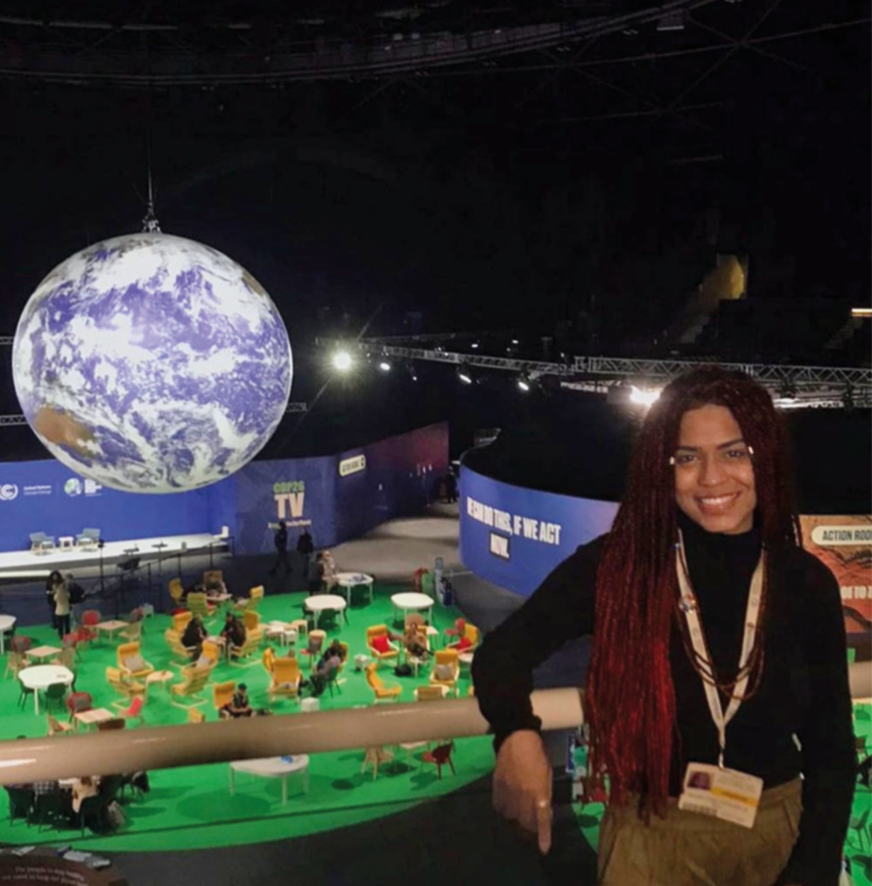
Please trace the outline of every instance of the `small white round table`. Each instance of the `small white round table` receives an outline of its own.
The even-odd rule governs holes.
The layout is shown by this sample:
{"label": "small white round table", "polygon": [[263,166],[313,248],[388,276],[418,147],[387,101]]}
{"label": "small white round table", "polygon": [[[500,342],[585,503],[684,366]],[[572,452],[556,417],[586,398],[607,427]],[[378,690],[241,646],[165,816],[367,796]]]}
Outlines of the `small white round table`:
{"label": "small white round table", "polygon": [[35,709],[35,713],[39,715],[39,691],[45,689],[50,685],[57,683],[63,683],[68,686],[73,682],[74,674],[70,669],[57,665],[37,665],[22,669],[18,675],[23,685],[27,688],[33,690]]}
{"label": "small white round table", "polygon": [[290,762],[286,762],[280,757],[265,758],[230,762],[230,795],[235,794],[235,772],[245,772],[259,777],[272,778],[280,778],[282,783],[282,806],[287,804],[287,780],[290,775],[297,772],[303,772],[303,792],[307,794],[309,789],[309,756],[304,754],[292,756]]}
{"label": "small white round table", "polygon": [[335,574],[336,583],[345,590],[347,604],[351,606],[351,594],[354,587],[362,586],[366,587],[368,594],[370,603],[373,603],[373,593],[372,589],[374,580],[372,576],[362,573],[350,573],[344,572]]}
{"label": "small white round table", "polygon": [[337,595],[323,594],[309,597],[303,601],[304,608],[315,613],[315,625],[317,629],[321,612],[329,610],[337,611],[344,614],[347,604],[344,598]]}
{"label": "small white round table", "polygon": [[5,633],[13,628],[16,622],[16,617],[9,615],[0,615],[0,654],[5,654]]}
{"label": "small white round table", "polygon": [[394,609],[394,617],[396,620],[396,611],[400,610],[404,612],[410,610],[416,611],[421,610],[427,610],[428,615],[428,619],[432,624],[432,608],[435,602],[431,597],[425,594],[414,592],[404,592],[393,595],[391,599]]}

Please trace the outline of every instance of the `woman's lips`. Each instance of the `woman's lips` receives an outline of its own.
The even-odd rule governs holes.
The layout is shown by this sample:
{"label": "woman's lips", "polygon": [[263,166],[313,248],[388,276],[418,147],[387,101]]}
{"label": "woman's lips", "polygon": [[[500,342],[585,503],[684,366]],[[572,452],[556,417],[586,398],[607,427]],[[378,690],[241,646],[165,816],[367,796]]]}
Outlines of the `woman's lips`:
{"label": "woman's lips", "polygon": [[727,513],[731,508],[741,493],[737,492],[725,495],[717,496],[696,497],[696,501],[699,508],[702,513],[709,516],[718,516]]}

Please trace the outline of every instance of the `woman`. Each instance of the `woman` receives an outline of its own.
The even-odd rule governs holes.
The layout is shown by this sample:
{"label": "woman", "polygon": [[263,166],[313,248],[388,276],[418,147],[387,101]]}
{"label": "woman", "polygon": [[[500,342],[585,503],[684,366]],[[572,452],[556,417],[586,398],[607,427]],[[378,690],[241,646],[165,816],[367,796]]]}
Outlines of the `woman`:
{"label": "woman", "polygon": [[46,583],[46,599],[51,615],[51,623],[53,628],[57,629],[56,613],[55,590],[57,586],[63,583],[64,579],[60,572],[55,570],[50,573]]}
{"label": "woman", "polygon": [[70,632],[71,626],[71,620],[70,616],[71,608],[69,587],[66,580],[58,573],[60,581],[56,581],[53,585],[53,596],[55,605],[54,614],[54,623],[61,641]]}
{"label": "woman", "polygon": [[[589,789],[601,788],[608,777],[609,803],[599,839],[599,882],[609,885],[717,883],[721,886],[770,886],[776,882],[801,886],[836,884],[856,773],[840,590],[831,572],[803,549],[790,491],[787,434],[766,391],[742,374],[707,367],[679,378],[666,387],[644,422],[629,469],[627,490],[610,533],[582,547],[553,571],[527,603],[488,637],[474,658],[473,674],[481,710],[496,732],[495,809],[538,835],[542,852],[550,848],[551,773],[529,700],[533,669],[570,638],[594,634],[584,705],[591,734]],[[745,821],[728,820],[727,804],[702,788],[699,774],[734,779],[747,802],[737,804]],[[717,807],[713,816],[684,808],[694,803]]]}

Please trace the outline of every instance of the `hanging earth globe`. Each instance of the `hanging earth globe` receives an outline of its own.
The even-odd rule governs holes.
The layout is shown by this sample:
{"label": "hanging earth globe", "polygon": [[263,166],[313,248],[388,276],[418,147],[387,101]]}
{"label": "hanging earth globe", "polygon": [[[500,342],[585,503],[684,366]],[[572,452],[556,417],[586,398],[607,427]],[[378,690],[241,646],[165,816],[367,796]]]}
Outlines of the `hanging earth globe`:
{"label": "hanging earth globe", "polygon": [[77,473],[117,490],[147,493],[177,492],[209,485],[238,471],[261,450],[276,429],[286,409],[292,381],[292,355],[286,327],[268,293],[245,269],[215,249],[187,239],[155,232],[125,235],[92,245],[59,264],[37,287],[20,317],[13,345],[13,378],[22,410],[31,428],[54,456]]}

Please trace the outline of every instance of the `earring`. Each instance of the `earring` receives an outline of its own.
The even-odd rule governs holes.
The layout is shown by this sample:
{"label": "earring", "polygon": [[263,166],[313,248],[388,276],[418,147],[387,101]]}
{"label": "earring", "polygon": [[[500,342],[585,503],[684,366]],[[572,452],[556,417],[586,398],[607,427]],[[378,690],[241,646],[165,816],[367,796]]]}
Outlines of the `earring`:
{"label": "earring", "polygon": [[675,457],[673,456],[669,458],[669,464],[673,467],[676,463]]}
{"label": "earring", "polygon": [[753,456],[754,456],[754,451],[753,447],[749,445],[747,448],[750,455]]}

